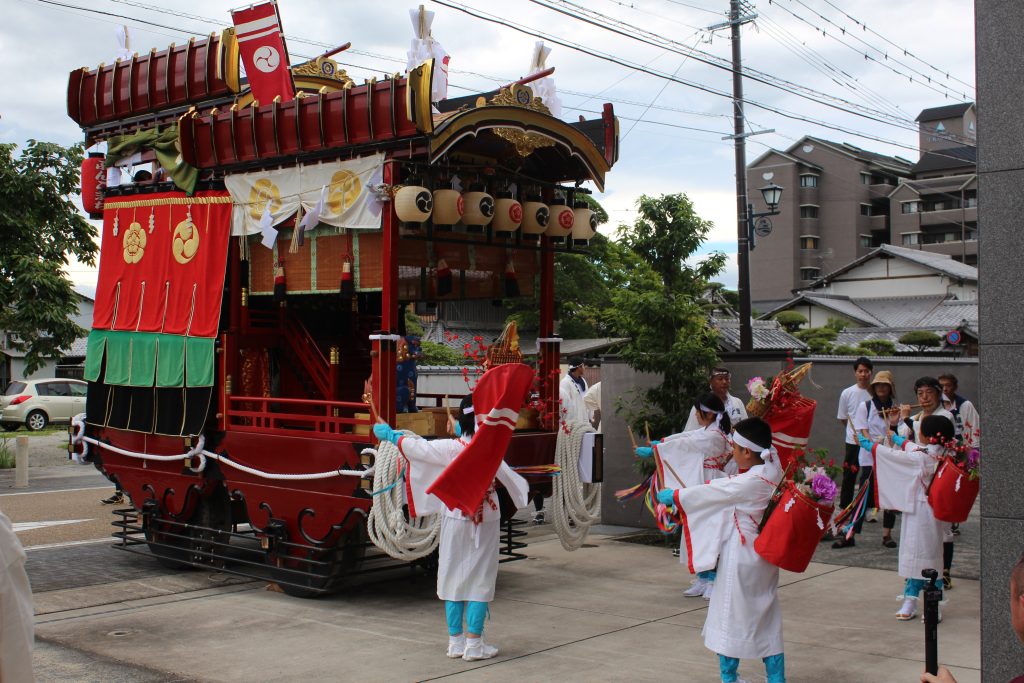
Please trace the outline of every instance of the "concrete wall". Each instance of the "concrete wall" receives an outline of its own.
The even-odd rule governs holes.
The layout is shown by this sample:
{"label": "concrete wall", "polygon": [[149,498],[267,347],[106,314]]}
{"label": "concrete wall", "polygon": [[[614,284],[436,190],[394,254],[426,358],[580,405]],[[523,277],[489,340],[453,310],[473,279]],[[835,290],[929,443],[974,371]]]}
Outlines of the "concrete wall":
{"label": "concrete wall", "polygon": [[1024,53],[1020,49],[1020,27],[1024,25],[1024,4],[1016,0],[975,0],[979,130],[979,195],[987,199],[979,208],[979,236],[980,260],[986,265],[981,276],[980,305],[982,337],[980,346],[982,398],[986,407],[985,456],[982,462],[981,528],[982,620],[982,683],[1002,683],[1024,673],[1024,649],[1010,626],[1008,574],[1024,547],[1024,497],[1021,493],[1020,388],[1024,382],[1024,329],[1020,324],[1024,309],[1020,293],[1024,287],[1024,273],[1020,266],[1020,256],[1024,251],[1024,232],[1019,228],[1024,209],[1024,150],[1020,143],[1020,103],[1024,101]]}
{"label": "concrete wall", "polygon": [[[654,376],[638,375],[622,362],[607,359],[602,366],[602,409],[605,444],[605,483],[602,505],[603,522],[613,524],[653,526],[648,513],[637,502],[624,507],[614,499],[614,491],[623,489],[639,482],[640,478],[633,468],[634,463],[624,420],[615,410],[616,398],[626,396],[633,388],[649,386],[657,380]],[[801,384],[802,394],[819,402],[810,438],[810,446],[817,448],[827,448],[838,460],[843,457],[845,439],[843,430],[836,418],[839,395],[843,389],[854,383],[852,358],[816,358],[809,378]],[[893,372],[899,400],[914,401],[913,383],[919,377],[951,372],[958,377],[961,395],[978,400],[978,363],[976,359],[919,360],[887,358],[875,361],[875,371],[886,369]],[[753,361],[731,362],[727,358],[723,362],[733,373],[732,394],[745,401],[750,398],[744,385],[750,377],[774,375],[785,368],[785,361]],[[986,416],[986,405],[980,401],[976,404],[984,420]],[[691,402],[695,397],[680,397],[681,401]]]}

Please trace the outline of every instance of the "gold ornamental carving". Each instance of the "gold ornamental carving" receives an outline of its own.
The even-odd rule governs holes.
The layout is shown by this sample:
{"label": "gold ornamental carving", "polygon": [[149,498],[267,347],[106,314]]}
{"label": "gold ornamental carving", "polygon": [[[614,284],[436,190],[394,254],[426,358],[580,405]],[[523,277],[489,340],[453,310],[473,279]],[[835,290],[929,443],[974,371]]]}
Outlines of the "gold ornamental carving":
{"label": "gold ornamental carving", "polygon": [[[502,88],[491,100],[488,104],[495,106],[506,106],[519,107],[551,116],[551,112],[543,102],[541,98],[534,97],[531,89],[524,85],[514,84],[510,87]],[[496,128],[492,131],[499,137],[511,143],[520,157],[527,157],[539,148],[550,147],[556,145],[554,141],[547,137],[536,133],[530,133],[512,128]]]}
{"label": "gold ornamental carving", "polygon": [[146,233],[138,222],[132,222],[126,231],[123,238],[123,257],[125,262],[129,264],[135,264],[142,260],[147,240]]}
{"label": "gold ornamental carving", "polygon": [[319,57],[292,67],[292,77],[309,77],[334,81],[340,87],[346,89],[353,87],[354,83],[345,70],[338,67],[338,63],[328,58]]}
{"label": "gold ornamental carving", "polygon": [[192,222],[191,218],[186,218],[177,225],[173,233],[172,248],[172,252],[173,256],[178,263],[183,265],[189,263],[198,251],[200,243],[200,238],[199,231]]}

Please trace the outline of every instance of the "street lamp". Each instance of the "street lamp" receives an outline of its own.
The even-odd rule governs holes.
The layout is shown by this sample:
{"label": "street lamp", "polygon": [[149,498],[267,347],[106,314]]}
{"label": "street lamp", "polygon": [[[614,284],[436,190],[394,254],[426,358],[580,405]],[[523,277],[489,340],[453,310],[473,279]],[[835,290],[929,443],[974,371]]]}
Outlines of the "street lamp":
{"label": "street lamp", "polygon": [[[760,189],[763,199],[768,208],[767,212],[755,213],[753,204],[745,203],[745,222],[738,222],[739,237],[738,244],[738,292],[740,299],[739,321],[740,325],[740,350],[745,353],[753,350],[752,312],[750,282],[749,252],[755,248],[755,235],[766,236],[772,231],[772,225],[768,217],[780,214],[778,208],[784,188],[772,183]],[[738,206],[743,208],[746,197],[745,170],[745,156],[738,152],[737,159],[737,174],[739,191]]]}
{"label": "street lamp", "polygon": [[772,183],[760,188],[760,191],[764,202],[768,208],[768,212],[756,213],[752,204],[747,204],[747,226],[749,245],[749,249],[753,250],[756,246],[755,235],[767,236],[772,231],[771,221],[759,221],[755,223],[755,219],[765,218],[779,214],[778,208],[784,188]]}

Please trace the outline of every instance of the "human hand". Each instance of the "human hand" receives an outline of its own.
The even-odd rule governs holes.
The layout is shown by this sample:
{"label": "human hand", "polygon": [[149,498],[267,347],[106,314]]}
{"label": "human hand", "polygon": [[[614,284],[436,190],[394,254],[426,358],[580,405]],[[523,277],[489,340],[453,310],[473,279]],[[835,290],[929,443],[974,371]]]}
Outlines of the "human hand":
{"label": "human hand", "polygon": [[920,680],[921,683],[958,683],[946,666],[939,666],[937,674],[922,673]]}
{"label": "human hand", "polygon": [[397,445],[400,434],[393,429],[386,423],[378,423],[373,426],[373,433],[380,442],[387,441]]}
{"label": "human hand", "polygon": [[911,413],[911,407],[907,404],[902,404],[900,407],[900,413],[899,411],[900,419],[903,420],[909,418]]}
{"label": "human hand", "polygon": [[653,456],[653,448],[644,446],[645,447],[637,447],[635,451],[636,456],[642,458],[647,458]]}
{"label": "human hand", "polygon": [[675,504],[674,497],[675,489],[667,488],[663,488],[657,494],[657,498],[659,502],[667,506],[671,506]]}
{"label": "human hand", "polygon": [[874,445],[872,441],[866,436],[862,434],[858,434],[858,440],[860,447],[866,451],[871,452]]}

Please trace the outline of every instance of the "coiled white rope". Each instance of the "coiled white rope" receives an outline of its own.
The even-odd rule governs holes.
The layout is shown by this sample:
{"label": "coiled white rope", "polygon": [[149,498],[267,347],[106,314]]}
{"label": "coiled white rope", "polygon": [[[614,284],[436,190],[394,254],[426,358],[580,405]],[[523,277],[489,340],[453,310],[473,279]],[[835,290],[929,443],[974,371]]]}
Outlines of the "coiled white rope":
{"label": "coiled white rope", "polygon": [[352,470],[340,469],[322,472],[292,474],[267,472],[238,463],[225,456],[204,449],[205,437],[201,435],[196,445],[186,453],[170,455],[157,455],[133,451],[114,446],[84,435],[84,423],[80,415],[73,418],[72,424],[76,427],[71,443],[83,445],[83,454],[74,456],[75,461],[84,464],[89,445],[133,458],[154,461],[176,461],[197,458],[198,462],[188,468],[193,472],[198,473],[205,470],[207,459],[211,459],[239,470],[261,478],[276,480],[295,481],[324,479],[341,476],[367,477],[374,473],[373,468],[365,470]]}
{"label": "coiled white rope", "polygon": [[589,424],[578,422],[568,424],[569,432],[560,426],[556,441],[555,464],[561,468],[560,476],[554,477],[552,504],[554,526],[564,550],[573,551],[582,546],[592,524],[599,522],[601,485],[581,483],[579,472],[579,459],[584,434],[595,431]]}
{"label": "coiled white rope", "polygon": [[362,452],[375,455],[373,489],[376,493],[367,520],[367,533],[375,546],[393,558],[407,562],[427,556],[438,546],[441,521],[441,514],[423,515],[410,519],[405,504],[405,488],[399,475],[408,468],[397,446],[389,441],[381,441],[377,449],[367,449]]}

